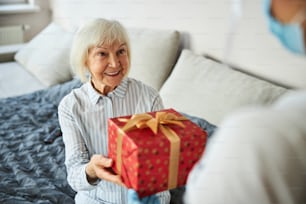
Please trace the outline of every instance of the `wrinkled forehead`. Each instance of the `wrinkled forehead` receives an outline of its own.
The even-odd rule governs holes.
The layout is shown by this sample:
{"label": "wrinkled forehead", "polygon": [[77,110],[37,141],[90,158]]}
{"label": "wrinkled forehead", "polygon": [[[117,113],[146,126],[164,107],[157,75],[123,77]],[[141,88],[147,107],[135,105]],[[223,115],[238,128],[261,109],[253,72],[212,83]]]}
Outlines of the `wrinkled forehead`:
{"label": "wrinkled forehead", "polygon": [[116,49],[114,48],[119,48],[123,46],[127,46],[127,43],[123,40],[108,40],[104,41],[100,41],[96,43],[98,44],[94,45],[97,47],[109,49],[108,48]]}
{"label": "wrinkled forehead", "polygon": [[93,50],[97,49],[102,48],[106,50],[117,50],[124,46],[125,46],[128,51],[129,51],[128,44],[125,40],[124,38],[109,38],[101,37],[103,38],[98,38],[90,43],[88,49],[89,50]]}

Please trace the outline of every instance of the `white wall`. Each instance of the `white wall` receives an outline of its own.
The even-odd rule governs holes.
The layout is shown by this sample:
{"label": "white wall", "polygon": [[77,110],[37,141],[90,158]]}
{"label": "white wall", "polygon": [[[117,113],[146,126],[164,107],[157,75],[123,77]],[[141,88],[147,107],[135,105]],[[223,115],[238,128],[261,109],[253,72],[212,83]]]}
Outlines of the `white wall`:
{"label": "white wall", "polygon": [[50,7],[49,0],[36,0],[36,4],[40,6],[40,11],[36,12],[24,13],[0,14],[0,26],[21,25],[27,25],[28,29],[25,30],[24,35],[24,41],[28,41],[31,39],[44,28],[51,22],[51,12]]}
{"label": "white wall", "polygon": [[[199,54],[208,55],[223,60],[227,36],[229,35],[230,13],[230,4],[232,0],[51,0],[53,12],[53,20],[63,25],[68,29],[73,27],[83,21],[89,19],[96,17],[100,17],[116,19],[122,22],[126,27],[142,27],[170,29],[175,29],[179,31],[183,34],[183,46],[190,49]],[[238,29],[233,36],[234,41],[228,56],[230,63],[246,71],[278,83],[294,87],[306,87],[306,58],[295,56],[285,50],[276,39],[268,32],[261,7],[261,0],[243,0],[243,15],[239,23]]]}

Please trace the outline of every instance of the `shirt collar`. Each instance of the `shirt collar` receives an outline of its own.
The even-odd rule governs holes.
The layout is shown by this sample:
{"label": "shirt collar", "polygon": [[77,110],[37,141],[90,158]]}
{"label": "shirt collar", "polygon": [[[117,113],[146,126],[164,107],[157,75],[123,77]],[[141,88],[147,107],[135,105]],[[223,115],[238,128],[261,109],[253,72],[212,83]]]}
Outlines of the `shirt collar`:
{"label": "shirt collar", "polygon": [[110,97],[115,96],[122,98],[125,96],[128,86],[128,79],[126,78],[124,78],[117,88],[111,92],[106,96],[102,95],[94,89],[94,88],[90,81],[88,82],[87,83],[89,98],[89,99],[93,104],[97,104],[100,98],[106,97]]}
{"label": "shirt collar", "polygon": [[116,89],[108,94],[109,95],[113,94],[121,98],[123,98],[125,95],[127,91],[128,85],[128,79],[126,78],[124,78]]}
{"label": "shirt collar", "polygon": [[89,99],[90,100],[92,104],[97,104],[100,98],[101,97],[103,96],[99,94],[94,88],[91,83],[91,81],[88,81],[87,84],[88,93]]}

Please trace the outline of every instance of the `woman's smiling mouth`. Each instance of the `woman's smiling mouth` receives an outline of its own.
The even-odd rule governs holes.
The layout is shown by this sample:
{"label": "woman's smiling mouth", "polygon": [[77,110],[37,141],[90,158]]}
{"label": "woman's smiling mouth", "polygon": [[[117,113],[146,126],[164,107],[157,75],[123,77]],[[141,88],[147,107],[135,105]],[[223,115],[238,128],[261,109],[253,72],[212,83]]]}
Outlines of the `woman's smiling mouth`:
{"label": "woman's smiling mouth", "polygon": [[113,76],[111,77],[116,76],[119,74],[120,74],[120,73],[122,69],[121,69],[117,71],[108,72],[104,72],[104,74],[108,76]]}

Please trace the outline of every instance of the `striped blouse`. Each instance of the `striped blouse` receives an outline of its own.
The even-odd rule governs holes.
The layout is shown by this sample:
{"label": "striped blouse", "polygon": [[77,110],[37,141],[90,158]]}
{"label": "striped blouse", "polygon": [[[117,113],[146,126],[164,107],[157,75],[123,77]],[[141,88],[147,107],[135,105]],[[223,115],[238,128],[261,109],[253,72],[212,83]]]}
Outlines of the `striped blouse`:
{"label": "striped blouse", "polygon": [[[104,180],[100,180],[95,185],[89,184],[86,178],[85,167],[93,154],[101,154],[107,157],[108,143],[107,122],[108,118],[134,114],[159,110],[163,108],[163,104],[158,92],[153,89],[134,79],[129,78],[125,78],[117,88],[106,96],[99,94],[93,87],[90,82],[85,83],[79,88],[72,91],[71,93],[64,97],[59,106],[59,121],[63,134],[63,138],[65,145],[65,164],[67,168],[68,181],[71,186],[77,193],[75,199],[76,203],[115,203],[113,204],[127,203],[127,189],[116,184]],[[170,195],[168,191],[157,194],[162,203],[169,203],[170,199]]]}

